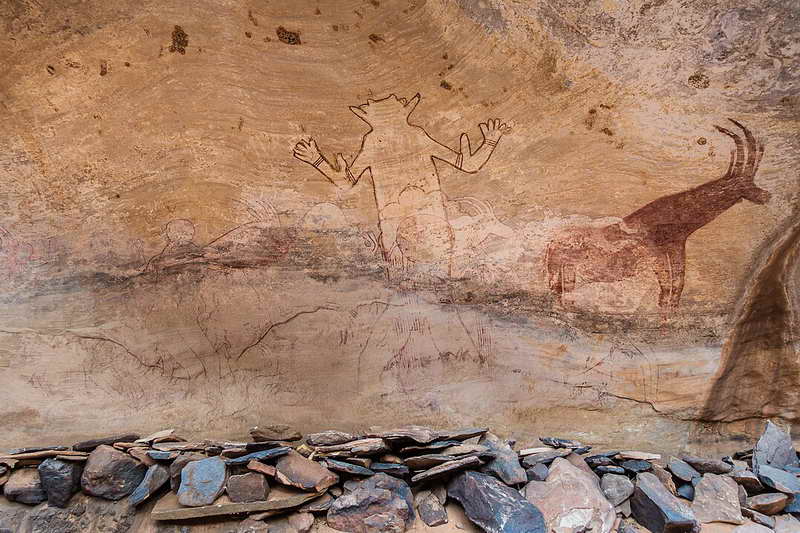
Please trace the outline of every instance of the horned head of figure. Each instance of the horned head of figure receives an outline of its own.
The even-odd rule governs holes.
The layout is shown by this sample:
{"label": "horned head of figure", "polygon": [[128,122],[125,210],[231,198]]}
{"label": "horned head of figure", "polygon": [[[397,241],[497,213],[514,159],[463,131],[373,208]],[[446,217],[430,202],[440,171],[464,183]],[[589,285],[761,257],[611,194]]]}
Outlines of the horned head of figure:
{"label": "horned head of figure", "polygon": [[731,150],[730,162],[724,178],[734,181],[741,198],[760,205],[768,202],[771,196],[769,192],[755,184],[754,179],[764,153],[764,144],[757,141],[749,129],[739,122],[733,119],[728,119],[742,131],[746,140],[743,141],[740,135],[720,126],[715,126],[717,130],[733,139],[736,147]]}
{"label": "horned head of figure", "polygon": [[415,96],[409,99],[392,94],[384,98],[376,100],[367,98],[367,102],[358,106],[351,106],[349,109],[357,116],[371,126],[401,122],[406,122],[408,118],[415,109],[421,98],[418,92]]}

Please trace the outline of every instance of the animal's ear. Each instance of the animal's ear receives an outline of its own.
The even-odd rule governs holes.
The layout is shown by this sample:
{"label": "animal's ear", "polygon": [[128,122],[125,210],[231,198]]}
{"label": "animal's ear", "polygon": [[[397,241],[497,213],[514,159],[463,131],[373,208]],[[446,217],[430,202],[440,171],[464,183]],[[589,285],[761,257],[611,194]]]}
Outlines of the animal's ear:
{"label": "animal's ear", "polygon": [[358,117],[362,120],[368,123],[367,117],[368,115],[364,110],[359,107],[355,106],[350,106],[349,109]]}
{"label": "animal's ear", "polygon": [[414,97],[405,105],[405,107],[407,111],[407,116],[410,116],[418,104],[421,98],[420,94],[416,93]]}

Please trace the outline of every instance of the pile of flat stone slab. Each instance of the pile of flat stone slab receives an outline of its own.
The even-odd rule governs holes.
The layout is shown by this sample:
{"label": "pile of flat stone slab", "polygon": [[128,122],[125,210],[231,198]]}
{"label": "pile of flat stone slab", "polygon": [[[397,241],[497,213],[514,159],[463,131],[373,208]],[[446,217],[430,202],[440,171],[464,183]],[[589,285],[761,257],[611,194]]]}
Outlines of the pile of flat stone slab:
{"label": "pile of flat stone slab", "polygon": [[[754,448],[719,459],[683,454],[672,457],[638,451],[592,451],[592,447],[569,439],[542,436],[536,444],[523,448],[482,428],[436,429],[414,425],[357,434],[328,430],[303,436],[285,425],[252,427],[248,442],[188,441],[169,429],[142,437],[137,434],[111,436],[65,446],[14,449],[0,456],[0,485],[7,500],[64,509],[77,492],[103,500],[123,500],[161,522],[196,524],[206,519],[240,518],[239,532],[273,531],[302,533],[323,527],[348,532],[401,532],[419,527],[436,528],[450,523],[449,510],[457,506],[473,530],[502,533],[606,533],[757,532],[800,533],[800,463],[790,435],[769,421]],[[0,523],[0,532],[16,531],[15,524]]]}

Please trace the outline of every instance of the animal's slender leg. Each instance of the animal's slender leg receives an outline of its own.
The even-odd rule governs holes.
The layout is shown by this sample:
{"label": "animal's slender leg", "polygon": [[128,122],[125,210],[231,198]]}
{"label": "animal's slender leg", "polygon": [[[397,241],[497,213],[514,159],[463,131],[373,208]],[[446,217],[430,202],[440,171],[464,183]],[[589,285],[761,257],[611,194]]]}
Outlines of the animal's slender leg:
{"label": "animal's slender leg", "polygon": [[562,264],[561,268],[562,295],[563,297],[563,293],[571,292],[575,289],[576,281],[576,269],[574,264],[568,263]]}
{"label": "animal's slender leg", "polygon": [[653,254],[651,259],[652,263],[653,271],[657,278],[659,284],[660,290],[658,305],[661,310],[666,310],[670,302],[672,290],[672,267],[669,255],[663,248],[657,248],[649,252]]}
{"label": "animal's slender leg", "polygon": [[672,269],[672,286],[669,305],[670,309],[674,311],[678,307],[685,282],[685,241],[672,244],[667,251]]}

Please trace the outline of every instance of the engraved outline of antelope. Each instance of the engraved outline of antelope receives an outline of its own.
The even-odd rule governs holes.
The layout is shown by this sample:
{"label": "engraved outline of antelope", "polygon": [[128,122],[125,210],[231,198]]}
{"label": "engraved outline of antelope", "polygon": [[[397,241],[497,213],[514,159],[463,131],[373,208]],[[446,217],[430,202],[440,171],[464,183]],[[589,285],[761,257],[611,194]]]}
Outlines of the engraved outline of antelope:
{"label": "engraved outline of antelope", "polygon": [[660,290],[658,305],[663,310],[673,310],[678,307],[685,280],[685,244],[689,236],[744,198],[761,206],[769,201],[770,193],[754,184],[754,178],[764,152],[764,145],[756,140],[750,131],[735,119],[728,119],[743,131],[747,147],[739,135],[721,126],[714,126],[717,130],[733,139],[736,148],[732,149],[728,169],[722,177],[687,190],[658,198],[623,218],[621,222],[602,227],[575,227],[555,237],[548,243],[545,258],[549,289],[563,301],[563,294],[575,290],[579,272],[585,276],[581,281],[585,283],[621,281],[634,276],[643,268],[650,268],[658,279]]}

